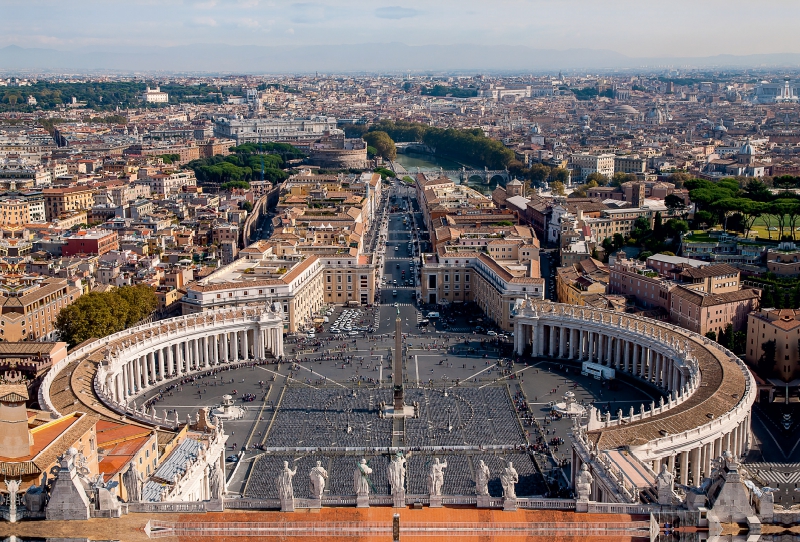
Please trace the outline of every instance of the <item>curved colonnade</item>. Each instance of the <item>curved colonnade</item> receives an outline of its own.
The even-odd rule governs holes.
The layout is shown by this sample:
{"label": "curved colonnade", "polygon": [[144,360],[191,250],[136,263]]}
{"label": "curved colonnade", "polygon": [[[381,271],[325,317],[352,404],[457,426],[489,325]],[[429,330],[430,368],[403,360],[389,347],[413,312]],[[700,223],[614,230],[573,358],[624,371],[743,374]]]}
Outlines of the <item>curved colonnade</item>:
{"label": "curved colonnade", "polygon": [[[589,361],[610,367],[660,390],[666,399],[634,411],[600,414],[590,407],[588,420],[573,429],[573,481],[583,462],[589,463],[597,484],[604,482],[608,486],[597,492],[598,500],[638,500],[637,482],[647,485],[665,465],[679,483],[699,485],[701,480],[711,474],[714,459],[727,450],[737,459],[748,450],[750,414],[756,396],[756,383],[743,361],[719,344],[697,334],[667,323],[613,311],[545,302],[526,300],[517,301],[513,311],[515,326],[515,351],[519,354],[578,361]],[[645,471],[641,475],[627,476],[608,450],[623,450],[632,452],[633,469]]]}
{"label": "curved colonnade", "polygon": [[40,405],[54,414],[60,414],[50,398],[50,388],[59,373],[71,363],[89,356],[103,354],[94,376],[93,388],[99,399],[112,410],[130,416],[141,422],[171,427],[178,425],[179,421],[156,416],[155,411],[148,413],[129,408],[128,404],[138,396],[169,381],[196,373],[254,360],[283,356],[283,314],[279,303],[269,307],[227,308],[193,315],[172,318],[124,330],[76,349],[49,371],[40,387],[39,396]]}

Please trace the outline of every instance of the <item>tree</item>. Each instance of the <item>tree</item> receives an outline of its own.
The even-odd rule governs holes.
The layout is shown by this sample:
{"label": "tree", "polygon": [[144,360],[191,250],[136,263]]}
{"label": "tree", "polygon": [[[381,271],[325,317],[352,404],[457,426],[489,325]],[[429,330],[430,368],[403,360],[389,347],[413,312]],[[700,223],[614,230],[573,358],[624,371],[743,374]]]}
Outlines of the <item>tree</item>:
{"label": "tree", "polygon": [[638,259],[641,261],[646,261],[649,257],[653,255],[653,253],[649,251],[644,251],[639,254]]}
{"label": "tree", "polygon": [[613,245],[615,250],[618,250],[622,248],[625,244],[625,239],[623,235],[619,233],[615,233],[613,236]]}
{"label": "tree", "polygon": [[[536,163],[532,165],[530,169],[528,174],[531,181],[536,183],[537,185],[541,185],[551,174],[551,168],[545,165]],[[555,180],[564,184],[568,179],[568,174],[566,179],[562,179],[560,178]]]}
{"label": "tree", "polygon": [[242,209],[249,213],[251,213],[254,207],[252,202],[248,201],[244,201],[241,206]]}
{"label": "tree", "polygon": [[371,131],[364,134],[363,139],[367,142],[368,146],[375,147],[377,154],[386,160],[395,160],[397,152],[395,144],[387,132],[380,131]]}
{"label": "tree", "polygon": [[669,194],[671,195],[666,196],[664,201],[666,206],[670,211],[677,212],[684,210],[686,206],[682,198],[674,194]]}
{"label": "tree", "polygon": [[594,182],[596,183],[595,186],[605,186],[608,182],[608,178],[604,175],[598,172],[591,172],[586,178],[587,184]]}
{"label": "tree", "polygon": [[569,182],[570,176],[569,170],[562,168],[555,168],[550,172],[550,177],[553,181],[557,181],[561,182],[565,184]]}
{"label": "tree", "polygon": [[559,181],[554,181],[551,185],[551,190],[553,194],[564,197],[566,195],[565,188],[564,184]]}
{"label": "tree", "polygon": [[716,342],[717,338],[715,331],[711,330],[706,333],[705,336],[706,337]]}
{"label": "tree", "polygon": [[688,223],[685,220],[675,219],[670,219],[665,223],[665,228],[669,237],[677,237],[689,231],[689,227]]}
{"label": "tree", "polygon": [[691,176],[687,173],[682,171],[677,171],[670,176],[669,182],[673,183],[676,188],[682,188],[686,182],[690,180]]}
{"label": "tree", "polygon": [[126,286],[107,292],[100,293],[94,292],[79,297],[75,302],[61,310],[56,318],[56,327],[62,340],[66,342],[72,347],[93,337],[100,338],[132,326],[152,313],[158,307],[158,300],[153,290],[144,284],[135,286]]}
{"label": "tree", "polygon": [[627,182],[633,182],[637,180],[637,178],[635,175],[629,174],[622,172],[615,172],[610,182],[610,186],[618,187]]}

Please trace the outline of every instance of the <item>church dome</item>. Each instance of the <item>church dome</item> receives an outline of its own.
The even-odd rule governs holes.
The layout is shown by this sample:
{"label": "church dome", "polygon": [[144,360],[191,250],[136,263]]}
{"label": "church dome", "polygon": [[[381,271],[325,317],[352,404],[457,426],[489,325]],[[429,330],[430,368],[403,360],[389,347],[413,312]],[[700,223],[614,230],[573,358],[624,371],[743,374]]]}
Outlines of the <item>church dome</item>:
{"label": "church dome", "polygon": [[618,114],[629,115],[635,115],[640,112],[630,105],[624,104],[626,105],[620,105],[615,108],[615,112]]}
{"label": "church dome", "polygon": [[755,155],[756,153],[754,148],[750,142],[749,138],[741,148],[739,152],[740,155]]}
{"label": "church dome", "polygon": [[523,183],[516,179],[514,179],[507,183],[507,186],[522,186],[523,184]]}

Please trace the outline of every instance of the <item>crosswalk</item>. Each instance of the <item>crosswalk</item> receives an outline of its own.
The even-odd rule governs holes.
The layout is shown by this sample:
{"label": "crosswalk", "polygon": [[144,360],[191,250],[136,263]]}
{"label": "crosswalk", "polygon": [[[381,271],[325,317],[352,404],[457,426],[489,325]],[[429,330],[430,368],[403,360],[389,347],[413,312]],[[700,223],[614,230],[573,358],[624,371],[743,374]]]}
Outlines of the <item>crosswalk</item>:
{"label": "crosswalk", "polygon": [[[397,306],[404,307],[409,307],[414,306],[410,303],[397,303]],[[391,307],[395,306],[395,303],[383,303],[379,305],[382,306]]]}
{"label": "crosswalk", "polygon": [[471,333],[474,329],[470,327],[452,327],[447,330],[447,331],[453,333]]}

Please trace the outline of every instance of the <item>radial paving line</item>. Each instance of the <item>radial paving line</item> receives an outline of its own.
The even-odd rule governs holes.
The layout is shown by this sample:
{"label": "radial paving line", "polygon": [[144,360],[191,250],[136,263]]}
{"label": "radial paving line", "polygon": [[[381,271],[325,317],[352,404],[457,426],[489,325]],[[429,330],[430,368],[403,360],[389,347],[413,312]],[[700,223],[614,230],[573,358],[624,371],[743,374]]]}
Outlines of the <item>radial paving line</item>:
{"label": "radial paving line", "polygon": [[249,448],[250,443],[261,418],[262,415],[268,401],[268,397],[272,389],[272,383],[270,383],[268,389],[263,398],[261,407],[251,429],[250,433],[245,444],[245,448]]}
{"label": "radial paving line", "polygon": [[281,392],[278,401],[275,406],[272,418],[265,432],[260,444],[264,445],[269,434],[277,416],[281,402],[287,387],[284,385],[281,390]]}

